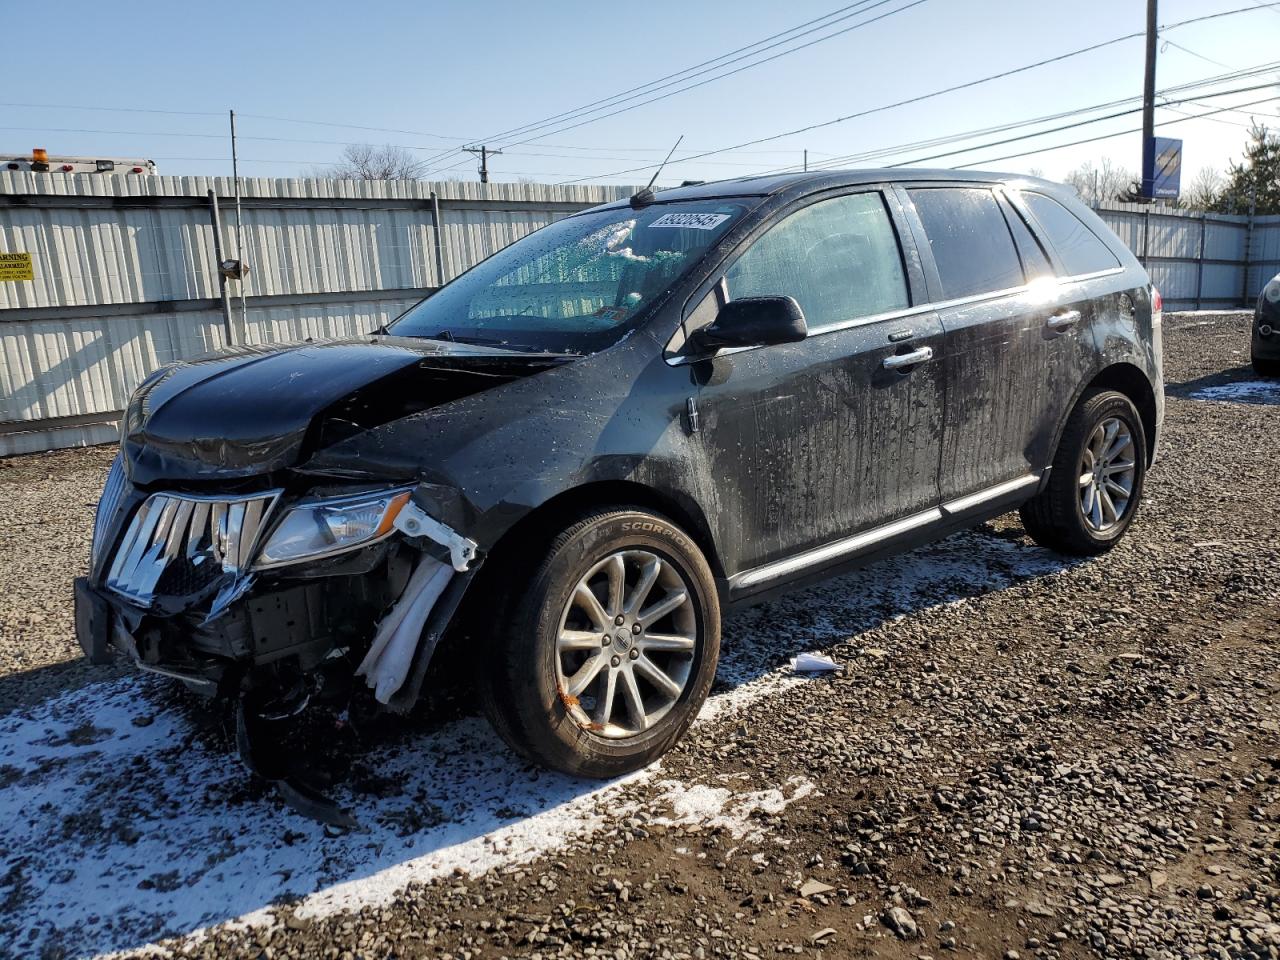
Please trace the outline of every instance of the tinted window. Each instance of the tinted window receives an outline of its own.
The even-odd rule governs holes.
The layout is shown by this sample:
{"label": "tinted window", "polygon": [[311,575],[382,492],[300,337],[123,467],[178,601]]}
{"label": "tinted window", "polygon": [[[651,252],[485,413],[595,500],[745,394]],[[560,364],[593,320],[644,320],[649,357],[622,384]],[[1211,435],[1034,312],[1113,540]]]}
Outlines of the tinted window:
{"label": "tinted window", "polygon": [[1067,275],[1081,275],[1120,267],[1119,260],[1089,228],[1064,206],[1047,196],[1024,192],[1023,196],[1029,208],[1062,261]]}
{"label": "tinted window", "polygon": [[1043,277],[1052,277],[1054,272],[1046,253],[1021,216],[1005,202],[1001,206],[1015,240],[1022,264],[1025,277],[1028,281]]}
{"label": "tinted window", "polygon": [[952,299],[1020,286],[1024,283],[1021,264],[1008,226],[993,193],[988,189],[965,188],[923,188],[909,191],[925,228],[942,283],[944,298]]}
{"label": "tinted window", "polygon": [[901,255],[894,229],[879,193],[864,193],[818,202],[788,216],[755,242],[726,274],[730,298],[761,296],[794,296],[799,303],[809,326],[815,328],[859,317],[905,308],[909,303]]}

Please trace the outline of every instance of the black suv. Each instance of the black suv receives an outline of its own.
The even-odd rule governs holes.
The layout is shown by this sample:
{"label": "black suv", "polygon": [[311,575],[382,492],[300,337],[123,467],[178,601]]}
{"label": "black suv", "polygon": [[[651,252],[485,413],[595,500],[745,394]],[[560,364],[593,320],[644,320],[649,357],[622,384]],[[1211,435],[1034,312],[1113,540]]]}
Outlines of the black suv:
{"label": "black suv", "polygon": [[1044,181],[977,173],[894,170],[771,176],[647,192],[564,218],[502,249],[373,335],[348,341],[237,349],[160,368],[137,388],[123,421],[121,448],[98,507],[90,576],[77,583],[77,631],[87,655],[99,662],[122,650],[141,666],[237,704],[241,747],[252,762],[258,731],[312,704],[365,698],[402,712],[415,704],[437,647],[464,652],[495,728],[519,752],[562,771],[611,776],[649,763],[681,736],[705,699],[717,666],[722,612],[1017,509],[1035,541],[1074,556],[1108,550],[1132,524],[1155,451],[1163,411],[1160,304],[1145,272],[1121,242],[1066,189]]}

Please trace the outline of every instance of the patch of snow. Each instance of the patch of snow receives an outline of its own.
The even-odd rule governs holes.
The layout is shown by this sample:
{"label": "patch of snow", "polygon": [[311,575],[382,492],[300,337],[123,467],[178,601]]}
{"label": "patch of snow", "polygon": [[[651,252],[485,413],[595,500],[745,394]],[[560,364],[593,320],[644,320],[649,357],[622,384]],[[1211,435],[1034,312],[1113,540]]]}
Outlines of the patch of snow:
{"label": "patch of snow", "polygon": [[[409,883],[521,864],[617,824],[619,791],[652,790],[661,768],[656,764],[624,780],[603,783],[567,777],[532,768],[509,752],[480,717],[463,718],[421,736],[377,749],[363,760],[388,786],[375,796],[343,782],[330,792],[361,823],[361,829],[337,837],[282,807],[273,794],[255,795],[235,758],[200,741],[187,714],[163,696],[168,681],[137,677],[86,686],[0,720],[0,942],[19,944],[27,956],[60,946],[69,958],[127,949],[224,923],[267,923],[270,905],[284,898],[300,900],[298,911],[312,917],[389,902]],[[721,720],[807,680],[789,672],[786,659],[801,652],[856,641],[861,632],[912,613],[1063,570],[1066,561],[1042,550],[979,534],[963,534],[732,617],[715,688],[697,724]],[[755,811],[780,810],[813,788],[802,783],[747,794],[715,786],[673,786],[669,780],[656,788],[674,819],[743,829]],[[848,669],[875,669],[861,660]]]}
{"label": "patch of snow", "polygon": [[1191,392],[1190,397],[1201,400],[1228,402],[1240,402],[1258,404],[1280,404],[1280,380],[1243,381],[1207,386]]}
{"label": "patch of snow", "polygon": [[726,788],[700,784],[687,785],[678,781],[662,780],[655,785],[662,791],[653,803],[659,808],[670,807],[672,816],[654,816],[649,821],[657,825],[686,827],[696,825],[712,829],[723,828],[735,838],[758,841],[765,833],[755,819],[757,813],[776,815],[782,813],[789,804],[812,794],[816,788],[812,782],[802,777],[791,777],[786,784],[789,792],[776,788],[738,793]]}

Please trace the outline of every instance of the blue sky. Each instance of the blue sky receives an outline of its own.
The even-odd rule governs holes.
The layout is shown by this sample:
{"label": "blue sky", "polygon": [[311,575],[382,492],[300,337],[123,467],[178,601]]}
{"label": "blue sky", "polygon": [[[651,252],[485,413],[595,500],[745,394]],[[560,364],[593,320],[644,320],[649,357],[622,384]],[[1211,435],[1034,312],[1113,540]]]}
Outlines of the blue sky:
{"label": "blue sky", "polygon": [[[234,106],[239,118],[241,172],[253,176],[295,176],[335,159],[342,147],[333,140],[403,144],[425,159],[454,150],[435,164],[437,177],[475,178],[474,161],[455,148],[617,93],[830,13],[850,0],[606,3],[571,0],[544,2],[277,2],[162,3],[133,8],[70,0],[47,5],[6,0],[1,41],[6,80],[0,93],[0,153],[44,146],[53,154],[154,157],[164,174],[225,174],[230,170],[225,111]],[[800,52],[606,119],[518,145],[526,137],[493,138],[508,151],[491,162],[492,180],[644,182],[645,172],[615,173],[655,161],[682,133],[685,139],[664,180],[739,176],[798,162],[806,148],[812,162],[1087,106],[1141,93],[1143,46],[1139,38],[999,81],[814,131],[682,164],[678,158],[748,141],[954,85],[1144,28],[1144,0],[925,0],[918,5]],[[1280,59],[1280,5],[1168,31],[1157,77],[1162,88]],[[1250,114],[1279,127],[1275,101],[1158,130],[1185,140],[1184,171],[1225,166],[1242,149]],[[1134,169],[1140,164],[1137,134],[991,164],[1004,170],[1039,170],[1053,177],[1103,156]],[[947,167],[1137,126],[1135,115],[933,162]],[[1161,0],[1161,24],[1253,5],[1263,0]],[[1177,107],[1192,113],[1280,94],[1274,88]],[[826,32],[905,6],[911,0],[890,0]],[[81,109],[87,107],[190,112],[196,115]],[[1278,80],[1276,72],[1220,88]],[[922,152],[907,149],[887,161],[911,160]],[[1182,116],[1167,108],[1158,117],[1173,120]]]}

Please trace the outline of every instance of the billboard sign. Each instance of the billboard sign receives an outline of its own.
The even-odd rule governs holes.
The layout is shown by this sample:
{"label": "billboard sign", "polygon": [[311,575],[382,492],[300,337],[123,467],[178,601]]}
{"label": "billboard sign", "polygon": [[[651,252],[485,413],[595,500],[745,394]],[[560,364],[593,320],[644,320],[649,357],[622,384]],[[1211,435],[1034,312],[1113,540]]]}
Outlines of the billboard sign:
{"label": "billboard sign", "polygon": [[1152,147],[1143,153],[1151,167],[1143,171],[1144,186],[1148,186],[1150,199],[1176,199],[1180,193],[1180,178],[1182,158],[1182,140],[1159,137],[1152,137]]}

